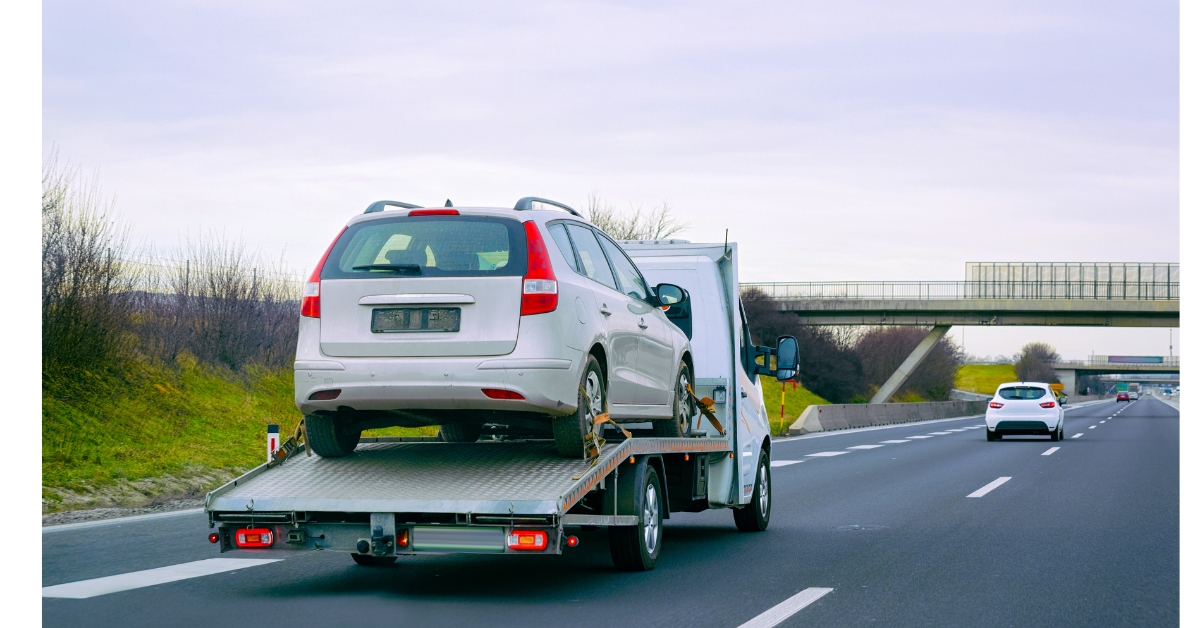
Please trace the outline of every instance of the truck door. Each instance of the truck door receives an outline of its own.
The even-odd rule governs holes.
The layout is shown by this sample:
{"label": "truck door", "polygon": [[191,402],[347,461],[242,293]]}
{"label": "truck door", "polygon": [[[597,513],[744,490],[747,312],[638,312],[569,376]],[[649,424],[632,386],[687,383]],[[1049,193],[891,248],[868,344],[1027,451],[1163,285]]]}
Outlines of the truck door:
{"label": "truck door", "polygon": [[739,356],[737,374],[737,385],[739,397],[737,401],[737,421],[739,453],[737,457],[741,482],[740,498],[739,503],[747,503],[753,491],[759,453],[763,439],[769,434],[761,388],[755,370],[754,346],[746,323],[744,311],[739,304],[738,317],[740,328]]}

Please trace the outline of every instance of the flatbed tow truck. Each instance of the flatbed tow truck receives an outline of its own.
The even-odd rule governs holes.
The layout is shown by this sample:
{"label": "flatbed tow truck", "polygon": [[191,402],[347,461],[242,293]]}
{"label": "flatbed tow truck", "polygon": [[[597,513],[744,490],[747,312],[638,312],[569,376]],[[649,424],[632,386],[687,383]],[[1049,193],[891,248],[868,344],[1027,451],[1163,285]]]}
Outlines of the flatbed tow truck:
{"label": "flatbed tow truck", "polygon": [[260,466],[207,494],[205,505],[213,542],[225,551],[327,550],[349,552],[357,563],[368,566],[392,564],[398,556],[437,553],[558,554],[579,542],[572,532],[583,526],[607,527],[613,563],[623,570],[652,570],[662,548],[661,521],[677,513],[730,507],[739,530],[765,531],[770,517],[770,432],[757,375],[766,373],[785,380],[795,376],[796,340],[785,337],[774,347],[753,347],[741,310],[737,283],[736,244],[693,244],[677,240],[622,243],[648,279],[682,285],[691,295],[682,307],[673,306],[666,315],[691,337],[696,364],[697,413],[686,438],[653,437],[647,424],[608,425],[585,459],[561,459],[550,440],[485,440],[473,443],[429,442],[411,438],[364,438],[352,455],[340,459],[306,455],[303,444],[293,440],[286,457]]}

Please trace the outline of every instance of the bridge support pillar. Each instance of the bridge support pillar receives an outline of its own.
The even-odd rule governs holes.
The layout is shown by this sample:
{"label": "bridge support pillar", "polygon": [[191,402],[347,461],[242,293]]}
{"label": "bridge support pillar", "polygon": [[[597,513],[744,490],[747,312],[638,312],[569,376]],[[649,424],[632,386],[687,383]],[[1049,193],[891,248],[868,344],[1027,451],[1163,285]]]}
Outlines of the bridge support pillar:
{"label": "bridge support pillar", "polygon": [[931,350],[936,344],[950,329],[950,325],[935,325],[926,337],[922,339],[913,351],[881,387],[871,399],[869,403],[885,403],[900,389],[908,378],[919,366],[929,354]]}
{"label": "bridge support pillar", "polygon": [[1055,369],[1055,373],[1064,387],[1064,392],[1069,396],[1079,394],[1078,387],[1077,378],[1075,369]]}

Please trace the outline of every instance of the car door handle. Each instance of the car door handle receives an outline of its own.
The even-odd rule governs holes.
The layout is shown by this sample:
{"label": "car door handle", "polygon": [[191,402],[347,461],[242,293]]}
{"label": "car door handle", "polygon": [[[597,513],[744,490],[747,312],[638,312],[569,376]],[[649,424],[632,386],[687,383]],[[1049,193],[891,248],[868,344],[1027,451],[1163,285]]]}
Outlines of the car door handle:
{"label": "car door handle", "polygon": [[639,318],[638,325],[640,328],[644,329],[648,328],[648,324],[645,322],[643,318]]}
{"label": "car door handle", "polygon": [[608,308],[606,304],[601,306],[599,310],[601,314],[607,316],[611,315],[612,312]]}

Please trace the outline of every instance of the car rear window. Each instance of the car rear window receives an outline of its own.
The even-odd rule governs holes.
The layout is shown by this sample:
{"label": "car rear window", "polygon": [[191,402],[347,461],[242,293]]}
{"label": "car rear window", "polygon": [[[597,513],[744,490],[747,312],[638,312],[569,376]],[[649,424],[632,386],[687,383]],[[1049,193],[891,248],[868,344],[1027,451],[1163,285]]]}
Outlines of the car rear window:
{"label": "car rear window", "polygon": [[526,273],[526,249],[524,232],[519,221],[480,216],[425,216],[421,217],[399,217],[362,222],[349,227],[334,246],[321,274],[321,279],[358,278],[388,278],[518,276]]}
{"label": "car rear window", "polygon": [[1046,395],[1046,390],[1038,387],[1009,387],[998,390],[998,396],[1004,399],[1013,400],[1032,400],[1041,398]]}

